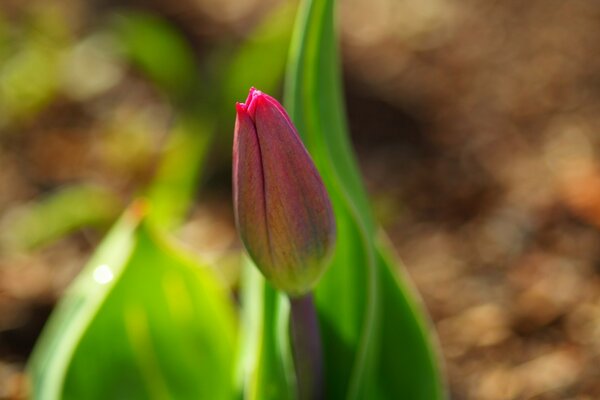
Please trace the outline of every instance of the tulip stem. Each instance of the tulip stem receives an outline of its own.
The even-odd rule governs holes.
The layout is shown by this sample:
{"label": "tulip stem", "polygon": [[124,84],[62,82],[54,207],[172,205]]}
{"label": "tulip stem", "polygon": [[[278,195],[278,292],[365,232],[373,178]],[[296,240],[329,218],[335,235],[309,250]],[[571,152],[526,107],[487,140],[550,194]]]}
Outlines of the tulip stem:
{"label": "tulip stem", "polygon": [[324,399],[322,346],[318,321],[312,293],[299,297],[290,297],[291,310],[290,327],[295,371],[296,371],[298,399],[301,400]]}

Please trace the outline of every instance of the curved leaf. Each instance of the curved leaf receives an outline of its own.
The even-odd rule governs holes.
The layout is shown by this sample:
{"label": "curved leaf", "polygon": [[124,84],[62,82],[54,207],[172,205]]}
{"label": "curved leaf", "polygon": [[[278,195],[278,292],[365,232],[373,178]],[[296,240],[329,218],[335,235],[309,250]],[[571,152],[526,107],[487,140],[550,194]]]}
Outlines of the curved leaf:
{"label": "curved leaf", "polygon": [[423,310],[417,306],[412,293],[408,291],[404,280],[399,279],[398,270],[376,238],[376,227],[352,152],[348,136],[342,97],[341,81],[334,21],[334,0],[303,0],[297,21],[291,49],[286,86],[286,105],[324,180],[334,205],[338,227],[338,242],[332,263],[316,290],[316,298],[324,344],[326,363],[327,398],[404,398],[414,400],[429,400],[445,398],[438,363],[432,345],[431,335],[426,326]]}
{"label": "curved leaf", "polygon": [[236,343],[236,327],[233,307],[222,286],[210,269],[201,267],[173,248],[142,222],[140,212],[133,208],[116,225],[60,302],[43,332],[28,366],[34,399],[128,399],[161,398],[231,399],[234,395],[233,372]]}

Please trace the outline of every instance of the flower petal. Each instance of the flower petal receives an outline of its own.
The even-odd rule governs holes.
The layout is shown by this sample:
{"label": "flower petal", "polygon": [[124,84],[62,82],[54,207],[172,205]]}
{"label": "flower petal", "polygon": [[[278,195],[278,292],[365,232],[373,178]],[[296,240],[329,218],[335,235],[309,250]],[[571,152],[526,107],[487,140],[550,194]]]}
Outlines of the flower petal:
{"label": "flower petal", "polygon": [[253,259],[258,263],[271,263],[269,236],[267,229],[266,222],[264,191],[264,183],[260,148],[256,131],[252,120],[243,104],[236,104],[237,115],[234,133],[233,166],[233,178],[234,208],[236,223],[241,237]]}

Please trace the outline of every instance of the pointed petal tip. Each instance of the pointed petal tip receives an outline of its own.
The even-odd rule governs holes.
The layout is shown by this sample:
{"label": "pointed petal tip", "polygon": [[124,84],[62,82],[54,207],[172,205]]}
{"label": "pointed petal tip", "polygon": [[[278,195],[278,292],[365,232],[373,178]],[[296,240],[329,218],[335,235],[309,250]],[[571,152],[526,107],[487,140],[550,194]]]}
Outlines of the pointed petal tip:
{"label": "pointed petal tip", "polygon": [[247,108],[246,104],[238,102],[235,103],[236,111],[238,115],[242,113],[247,113]]}
{"label": "pointed petal tip", "polygon": [[262,92],[253,88],[252,88],[249,95],[248,99],[246,103],[247,110],[251,117],[254,119],[256,107],[257,100],[261,98],[263,94],[262,93]]}
{"label": "pointed petal tip", "polygon": [[[244,103],[240,103],[245,111],[249,114],[253,120],[255,115],[256,109],[256,100],[260,98],[267,97],[271,97],[258,90],[253,86],[249,89],[249,93]],[[238,106],[238,112],[240,109]],[[239,102],[235,104],[240,104]]]}
{"label": "pointed petal tip", "polygon": [[245,101],[245,104],[249,104],[251,102],[253,95],[254,89],[255,91],[254,87],[251,87],[249,91],[249,93]]}
{"label": "pointed petal tip", "polygon": [[236,122],[234,131],[236,134],[240,131],[250,131],[255,132],[255,124],[253,119],[253,115],[251,115],[246,104],[237,102],[236,105]]}
{"label": "pointed petal tip", "polygon": [[245,102],[246,105],[249,106],[255,96],[260,95],[262,92],[258,90],[253,86],[249,89],[249,92]]}

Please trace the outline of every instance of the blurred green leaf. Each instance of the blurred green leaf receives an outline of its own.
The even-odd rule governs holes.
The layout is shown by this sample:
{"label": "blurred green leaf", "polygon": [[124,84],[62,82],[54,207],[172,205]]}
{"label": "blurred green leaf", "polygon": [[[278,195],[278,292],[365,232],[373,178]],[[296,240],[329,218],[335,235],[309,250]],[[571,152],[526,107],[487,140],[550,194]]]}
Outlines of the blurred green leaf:
{"label": "blurred green leaf", "polygon": [[217,117],[211,113],[212,104],[206,97],[201,95],[200,69],[192,48],[179,31],[167,21],[157,16],[139,12],[120,12],[115,20],[115,31],[129,61],[144,73],[160,89],[169,95],[171,100],[179,110],[168,139],[154,179],[145,191],[145,195],[152,205],[149,218],[156,224],[165,228],[173,228],[180,224],[188,211],[200,182],[202,167],[213,139]]}
{"label": "blurred green leaf", "polygon": [[69,27],[63,8],[55,4],[40,3],[30,11],[21,29],[7,29],[10,40],[2,50],[3,55],[0,59],[0,126],[25,119],[35,114],[44,108],[57,94],[59,86],[59,68],[63,51],[71,41]]}
{"label": "blurred green leaf", "polygon": [[197,95],[200,89],[198,76],[199,68],[193,51],[181,34],[171,24],[157,16],[147,13],[130,11],[120,13],[116,19],[115,30],[128,58],[160,88],[166,92],[175,101],[183,105],[189,100]]}
{"label": "blurred green leaf", "polygon": [[9,52],[10,46],[10,27],[6,18],[4,14],[0,10],[0,60],[5,60]]}
{"label": "blurred green leaf", "polygon": [[[215,132],[222,117],[229,123],[233,112],[233,101],[244,99],[250,86],[255,85],[266,90],[273,89],[280,83],[284,73],[286,56],[289,44],[295,6],[291,3],[284,3],[266,16],[250,36],[230,58],[218,59],[220,76],[218,91],[212,94],[212,100],[202,96],[188,96],[188,104],[184,107],[172,131],[155,178],[146,193],[152,203],[151,218],[163,227],[171,228],[180,223],[188,210],[201,180],[202,166],[211,148],[219,147],[219,143],[227,143],[227,154],[230,154],[231,136],[215,137]],[[125,19],[121,14],[121,32],[136,29],[141,24],[147,29],[153,29],[155,35],[164,36],[163,41],[178,41],[177,48],[185,49],[188,61],[183,64],[191,64],[193,55],[184,40],[168,23],[157,18],[129,13]],[[152,77],[151,71],[156,68],[155,63],[162,62],[162,58],[145,57],[142,61],[135,56],[145,48],[137,41],[132,43],[129,39],[132,35],[122,35],[135,64]],[[194,78],[186,78],[189,90],[199,90],[198,67],[194,67]],[[159,86],[165,86],[162,81],[154,79]],[[207,82],[207,86],[214,85],[214,82]],[[190,73],[192,68],[186,68]]]}
{"label": "blurred green leaf", "polygon": [[224,78],[223,89],[225,105],[228,111],[227,115],[232,115],[234,109],[231,104],[235,101],[243,101],[248,94],[249,87],[253,86],[267,93],[272,93],[278,89],[284,74],[296,7],[295,2],[284,2],[269,13],[253,31],[249,37],[237,50],[229,64]]}
{"label": "blurred green leaf", "polygon": [[163,399],[168,398],[231,399],[234,394],[234,360],[236,349],[236,326],[233,304],[211,269],[198,266],[189,258],[168,244],[141,220],[141,209],[139,205],[129,210],[116,225],[60,302],[43,332],[28,366],[34,399]]}
{"label": "blurred green leaf", "polygon": [[323,177],[334,206],[338,228],[338,241],[331,265],[315,291],[325,350],[327,398],[372,399],[404,398],[414,400],[430,400],[444,398],[444,390],[437,360],[433,348],[431,334],[426,327],[424,310],[417,306],[392,259],[376,239],[377,230],[352,152],[348,137],[342,93],[340,69],[334,23],[334,0],[305,0],[301,4],[291,49],[286,86],[286,106]]}
{"label": "blurred green leaf", "polygon": [[118,47],[115,35],[105,31],[100,30],[92,32],[84,37],[80,38],[64,52],[61,73],[61,80],[62,92],[71,99],[80,102],[85,102],[105,93],[119,84],[124,76],[124,68],[122,57],[117,51]]}
{"label": "blurred green leaf", "polygon": [[161,161],[153,181],[146,191],[146,195],[152,205],[150,213],[150,219],[161,227],[174,228],[182,222],[192,203],[201,178],[203,164],[208,154],[213,135],[215,122],[213,118],[197,115],[193,117],[181,117],[171,132]]}
{"label": "blurred green leaf", "polygon": [[239,382],[244,399],[251,400],[283,400],[295,398],[295,386],[290,346],[288,339],[288,326],[289,302],[285,296],[274,289],[267,283],[256,267],[248,257],[244,257],[242,276],[242,322],[244,335],[239,370],[240,375]]}
{"label": "blurred green leaf", "polygon": [[84,226],[107,227],[116,219],[121,208],[120,202],[114,193],[103,187],[89,184],[83,184],[65,187],[37,201],[23,205],[9,213],[2,221],[0,234],[2,245],[10,249],[30,249],[48,243]]}

